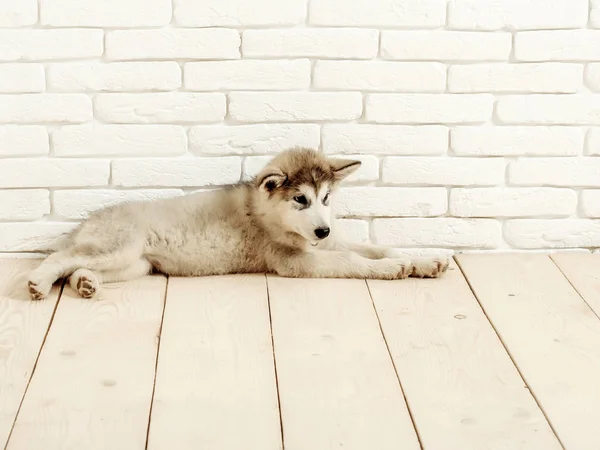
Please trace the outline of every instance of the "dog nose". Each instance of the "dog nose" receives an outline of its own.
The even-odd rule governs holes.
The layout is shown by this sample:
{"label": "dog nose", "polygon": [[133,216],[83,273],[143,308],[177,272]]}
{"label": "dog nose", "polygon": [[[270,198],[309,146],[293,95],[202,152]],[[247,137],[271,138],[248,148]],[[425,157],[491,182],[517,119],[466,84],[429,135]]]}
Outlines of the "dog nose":
{"label": "dog nose", "polygon": [[330,228],[325,228],[327,227],[323,228],[318,228],[313,231],[318,239],[323,239],[327,237],[330,233]]}

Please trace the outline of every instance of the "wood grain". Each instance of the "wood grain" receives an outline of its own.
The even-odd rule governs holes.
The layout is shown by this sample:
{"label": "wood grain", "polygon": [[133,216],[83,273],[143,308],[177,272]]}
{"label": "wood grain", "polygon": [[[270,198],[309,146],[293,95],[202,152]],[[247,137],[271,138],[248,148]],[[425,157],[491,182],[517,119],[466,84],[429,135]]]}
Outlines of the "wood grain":
{"label": "wood grain", "polygon": [[555,263],[594,312],[600,317],[600,254],[564,253],[558,253],[551,256]]}

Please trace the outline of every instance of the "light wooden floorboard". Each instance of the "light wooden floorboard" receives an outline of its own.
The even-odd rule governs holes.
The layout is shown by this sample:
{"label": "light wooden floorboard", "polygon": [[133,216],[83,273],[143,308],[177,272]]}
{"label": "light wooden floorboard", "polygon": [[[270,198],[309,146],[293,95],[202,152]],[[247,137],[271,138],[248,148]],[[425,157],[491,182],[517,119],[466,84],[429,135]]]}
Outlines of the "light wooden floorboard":
{"label": "light wooden floorboard", "polygon": [[39,264],[40,260],[15,260],[1,259],[0,264],[0,448],[4,448],[11,430],[45,336],[49,326],[59,294],[59,288],[55,286],[46,300],[39,302],[31,302],[28,297],[26,274]]}
{"label": "light wooden floorboard", "polygon": [[454,262],[447,273],[440,279],[411,279],[403,281],[368,281],[373,299],[410,408],[425,450],[476,450],[493,449],[530,450],[559,450],[561,446],[524,383]]}
{"label": "light wooden floorboard", "polygon": [[265,275],[195,278],[170,278],[166,304],[149,438],[149,450],[180,450],[276,450],[281,448],[280,425]]}
{"label": "light wooden floorboard", "polygon": [[600,321],[572,287],[549,257],[542,255],[461,255],[458,260],[486,313],[502,339],[560,439],[567,450],[598,450],[600,446],[600,331]]}
{"label": "light wooden floorboard", "polygon": [[358,450],[374,449],[381,450],[416,450],[419,445],[392,363],[386,348],[365,282],[361,280],[303,279],[290,279],[268,276],[272,323],[281,405],[285,450],[327,450],[331,449]]}
{"label": "light wooden floorboard", "polygon": [[153,385],[158,333],[161,321],[166,278],[155,276],[103,288],[101,300],[81,299],[66,286],[61,299],[8,446],[8,450],[62,450],[66,449],[89,450],[144,450]]}
{"label": "light wooden floorboard", "polygon": [[600,318],[600,254],[564,253],[551,255],[553,260],[590,307]]}

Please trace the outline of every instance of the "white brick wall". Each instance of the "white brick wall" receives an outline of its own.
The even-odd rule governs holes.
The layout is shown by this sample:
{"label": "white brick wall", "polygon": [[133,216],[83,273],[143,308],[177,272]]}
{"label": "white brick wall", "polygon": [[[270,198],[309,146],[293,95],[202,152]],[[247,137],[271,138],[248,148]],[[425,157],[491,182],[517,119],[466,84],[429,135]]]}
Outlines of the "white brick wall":
{"label": "white brick wall", "polygon": [[360,159],[363,164],[343,188],[335,205],[343,228],[352,238],[399,246],[411,251],[581,248],[600,249],[600,0],[201,0],[0,0],[0,252],[26,252],[52,248],[60,237],[95,209],[125,201],[165,198],[250,178],[276,153],[291,146],[313,147],[331,156]]}

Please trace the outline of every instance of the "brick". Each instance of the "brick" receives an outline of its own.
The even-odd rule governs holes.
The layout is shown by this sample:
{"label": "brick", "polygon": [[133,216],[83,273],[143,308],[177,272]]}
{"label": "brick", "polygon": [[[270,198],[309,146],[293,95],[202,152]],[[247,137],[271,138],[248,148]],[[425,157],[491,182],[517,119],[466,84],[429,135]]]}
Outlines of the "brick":
{"label": "brick", "polygon": [[600,91],[600,63],[589,63],[585,72],[585,79],[586,83],[592,90],[597,92]]}
{"label": "brick", "polygon": [[242,52],[245,58],[250,57],[307,57],[340,59],[344,58],[367,59],[373,58],[377,55],[378,47],[378,31],[366,29],[343,29],[295,28],[280,30],[247,30],[243,32],[242,41]]}
{"label": "brick", "polygon": [[13,156],[23,156],[44,155],[49,153],[49,141],[48,134],[45,127],[33,125],[6,125],[0,127],[0,157]]}
{"label": "brick", "polygon": [[451,146],[454,153],[461,156],[522,156],[526,155],[537,156],[572,156],[581,154],[583,149],[585,129],[572,127],[523,127],[515,126],[497,127],[466,126],[451,129]]}
{"label": "brick", "polygon": [[260,172],[269,162],[273,157],[271,156],[252,156],[244,158],[242,172],[242,180],[250,180],[260,173]]}
{"label": "brick", "polygon": [[497,248],[502,245],[502,226],[498,221],[487,219],[428,218],[391,218],[387,219],[373,219],[373,230],[377,243],[401,247],[439,247],[462,248],[491,249]]}
{"label": "brick", "polygon": [[240,36],[236,30],[219,28],[207,29],[186,29],[164,28],[153,30],[121,30],[109,32],[106,37],[106,57],[111,60],[164,59],[240,59]]}
{"label": "brick", "polygon": [[403,27],[436,28],[444,25],[446,12],[446,0],[379,0],[375,2],[367,0],[355,0],[350,6],[346,0],[319,0],[310,2],[309,11],[309,23],[316,25],[343,26]]}
{"label": "brick", "polygon": [[412,217],[438,216],[446,213],[448,206],[447,200],[448,198],[446,188],[404,188],[382,187],[348,187],[340,190],[335,199],[335,211],[337,215],[348,217],[366,217],[370,216],[387,217],[399,217],[403,216]]}
{"label": "brick", "polygon": [[585,217],[600,218],[600,189],[596,190],[585,190],[581,192],[581,211]]}
{"label": "brick", "polygon": [[547,63],[540,64],[534,63],[526,64],[490,64],[455,66],[450,67],[448,77],[448,87],[450,92],[465,93],[490,92],[541,93],[576,93],[581,83],[583,70],[581,66],[577,64]]}
{"label": "brick", "polygon": [[490,94],[369,94],[366,101],[366,120],[371,122],[388,123],[426,124],[445,123],[473,123],[484,122],[491,119],[494,100]]}
{"label": "brick", "polygon": [[600,28],[600,1],[598,0],[590,0],[590,26],[594,28]]}
{"label": "brick", "polygon": [[537,124],[560,125],[575,125],[600,124],[600,96],[579,94],[569,95],[546,95],[505,96],[499,99],[496,108],[498,118],[501,122],[509,124]]}
{"label": "brick", "polygon": [[245,125],[233,126],[227,125],[205,126],[196,126],[191,128],[189,134],[189,149],[196,154],[221,155],[236,154],[240,155],[247,154],[272,154],[296,146],[318,149],[320,140],[320,129],[318,125],[310,124],[257,124],[255,125]]}
{"label": "brick", "polygon": [[491,31],[504,29],[525,30],[548,29],[581,28],[587,25],[588,5],[587,0],[496,0],[487,1],[477,0],[451,0],[449,4],[448,24],[452,29],[473,30],[487,30]]}
{"label": "brick", "polygon": [[514,185],[531,186],[546,185],[550,186],[579,187],[600,187],[600,159],[592,157],[588,158],[549,158],[521,159],[509,165],[509,182]]}
{"label": "brick", "polygon": [[511,245],[520,249],[574,248],[593,247],[600,247],[600,221],[595,220],[569,219],[542,220],[536,219],[509,220],[505,225],[505,239]]}
{"label": "brick", "polygon": [[16,94],[14,95],[0,95],[0,123],[5,122],[30,123],[39,122],[57,123],[61,122],[72,123],[83,122],[92,119],[92,105],[91,100],[87,96],[79,94]]}
{"label": "brick", "polygon": [[367,242],[369,239],[369,224],[367,221],[355,219],[340,219],[335,222],[337,228],[332,232],[336,235],[340,235],[344,238],[356,242]]}
{"label": "brick", "polygon": [[380,155],[437,155],[445,153],[448,147],[448,127],[435,125],[427,126],[382,125],[352,124],[340,124],[336,125],[324,125],[322,130],[323,140],[323,148],[326,153],[342,153],[346,154],[365,153]]}
{"label": "brick", "polygon": [[110,63],[87,62],[75,63],[53,63],[48,66],[48,84],[51,89],[58,91],[74,92],[93,91],[168,91],[178,89],[181,85],[181,70],[178,63],[171,61],[169,62],[132,62]]}
{"label": "brick", "polygon": [[313,82],[315,87],[321,89],[338,89],[372,91],[421,92],[443,92],[446,88],[446,67],[439,63],[422,63],[375,61],[317,61],[314,71]]}
{"label": "brick", "polygon": [[12,0],[0,1],[0,27],[19,27],[32,25],[36,23],[38,18],[38,7],[37,0],[20,0],[16,1]]}
{"label": "brick", "polygon": [[191,186],[196,187],[233,184],[239,181],[241,176],[241,158],[235,157],[198,158],[187,158],[169,159],[165,158],[145,159],[126,159],[112,161],[112,181],[114,185],[129,187],[154,186]]}
{"label": "brick", "polygon": [[77,26],[86,27],[142,27],[163,26],[169,24],[172,15],[171,8],[171,0],[70,0],[42,0],[40,14],[42,25],[69,27]]}
{"label": "brick", "polygon": [[537,31],[517,33],[515,37],[515,59],[522,61],[569,61],[596,60],[600,59],[600,31],[592,30],[559,30],[557,31]]}
{"label": "brick", "polygon": [[575,214],[577,205],[577,194],[571,189],[547,188],[543,187],[535,188],[516,188],[494,187],[488,188],[452,189],[450,195],[450,214],[459,217],[526,217],[545,216],[554,217],[567,216]]}
{"label": "brick", "polygon": [[21,252],[52,251],[57,250],[65,237],[77,227],[78,223],[46,222],[34,222],[30,223],[24,222],[17,222],[13,223],[0,223],[0,234],[2,238],[0,241],[0,252]]}
{"label": "brick", "polygon": [[176,23],[180,26],[189,27],[240,27],[288,25],[295,25],[304,23],[306,18],[306,0],[282,0],[275,2],[267,0],[261,0],[250,2],[246,0],[221,0],[217,2],[190,0],[174,0],[174,15]]}
{"label": "brick", "polygon": [[110,172],[109,162],[104,160],[82,159],[34,158],[21,158],[17,159],[3,159],[0,165],[0,188],[60,187],[103,186],[108,183]]}
{"label": "brick", "polygon": [[44,189],[29,189],[27,190],[0,190],[0,205],[3,205],[0,209],[0,220],[10,220],[14,221],[23,220],[36,220],[50,213],[49,191]]}
{"label": "brick", "polygon": [[54,214],[60,217],[68,219],[84,219],[88,217],[91,212],[114,205],[126,202],[149,201],[164,199],[183,195],[183,191],[179,189],[125,190],[104,189],[100,190],[58,190],[53,192],[53,210]]}
{"label": "brick", "polygon": [[590,129],[587,137],[586,150],[586,155],[600,155],[600,129]]}
{"label": "brick", "polygon": [[254,60],[226,61],[197,62],[187,63],[184,69],[184,82],[186,89],[204,91],[229,90],[285,90],[306,89],[310,86],[311,72],[311,62],[307,59],[300,59],[296,60],[268,60],[264,61]]}
{"label": "brick", "polygon": [[43,92],[45,89],[45,78],[43,65],[39,64],[2,64],[0,67],[0,93],[28,93]]}
{"label": "brick", "polygon": [[59,29],[55,30],[49,29],[25,29],[21,30],[0,30],[0,61],[28,61],[85,58],[101,57],[103,51],[103,31],[87,29]]}
{"label": "brick", "polygon": [[442,31],[383,31],[381,37],[381,56],[385,59],[408,60],[427,60],[466,61],[484,60],[489,61],[507,61],[511,52],[512,42],[510,33],[485,33]]}
{"label": "brick", "polygon": [[87,124],[61,127],[52,134],[52,141],[55,156],[159,156],[184,154],[187,150],[187,140],[185,131],[182,127],[171,125],[111,125]]}
{"label": "brick", "polygon": [[382,182],[392,184],[451,185],[456,186],[497,185],[504,183],[505,173],[505,163],[503,158],[447,158],[425,157],[388,157],[383,159],[382,172]]}
{"label": "brick", "polygon": [[229,95],[229,115],[235,120],[242,122],[268,122],[279,121],[283,122],[308,121],[354,120],[360,117],[362,113],[362,95],[357,92],[346,93],[340,92],[303,92],[299,93],[269,92],[254,93],[246,92],[234,92]]}
{"label": "brick", "polygon": [[95,97],[95,116],[106,122],[121,123],[169,123],[178,122],[182,123],[217,122],[224,120],[226,112],[226,99],[224,94],[218,93],[206,93],[202,94],[179,92],[170,93],[130,94],[101,94]]}

